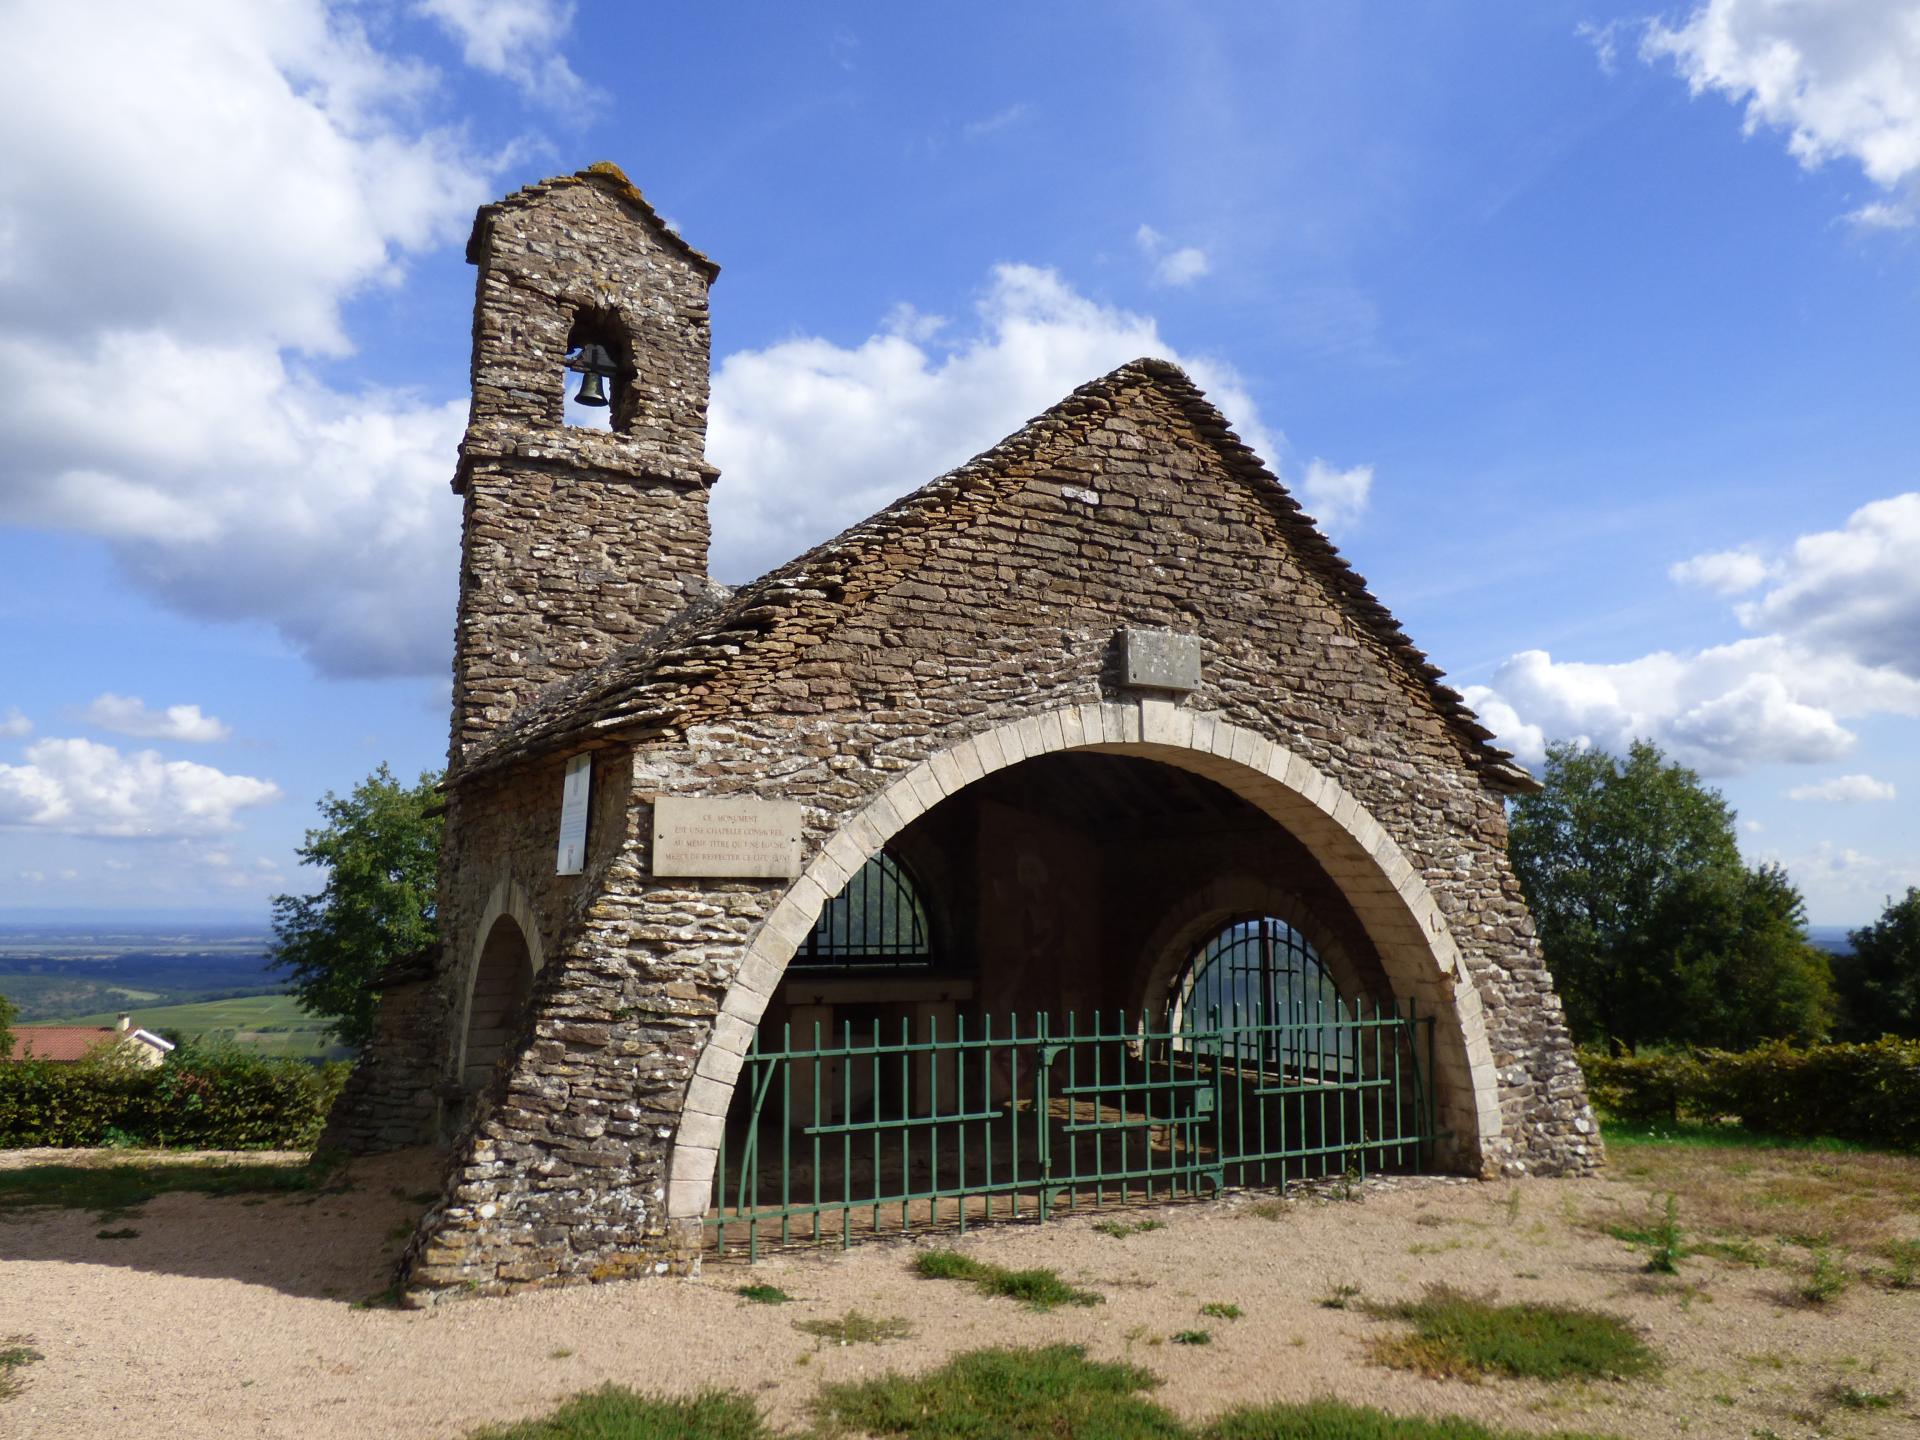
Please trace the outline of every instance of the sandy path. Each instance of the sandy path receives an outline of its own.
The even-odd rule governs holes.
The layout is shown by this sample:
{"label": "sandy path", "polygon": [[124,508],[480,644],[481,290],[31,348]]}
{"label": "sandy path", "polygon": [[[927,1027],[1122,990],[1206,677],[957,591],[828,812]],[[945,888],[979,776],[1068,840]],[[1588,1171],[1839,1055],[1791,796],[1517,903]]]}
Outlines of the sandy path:
{"label": "sandy path", "polygon": [[[415,1153],[356,1163],[347,1193],[261,1200],[169,1194],[105,1228],[136,1227],[134,1239],[100,1240],[93,1215],[62,1210],[0,1216],[0,1337],[25,1331],[47,1358],[24,1373],[25,1393],[0,1405],[0,1436],[85,1437],[153,1423],[177,1437],[457,1437],[477,1424],[523,1417],[606,1380],[671,1392],[718,1384],[754,1392],[777,1421],[797,1423],[819,1382],[934,1364],[957,1350],[989,1344],[1084,1343],[1097,1357],[1132,1357],[1165,1379],[1160,1398],[1191,1419],[1246,1401],[1334,1395],[1399,1411],[1460,1412],[1532,1431],[1577,1426],[1637,1437],[1810,1433],[1794,1416],[1836,1381],[1905,1390],[1913,1399],[1890,1413],[1828,1416],[1844,1435],[1920,1435],[1920,1294],[1857,1286],[1828,1313],[1785,1306],[1781,1272],[1690,1260],[1684,1278],[1706,1293],[1652,1290],[1629,1249],[1573,1221],[1606,1205],[1638,1213],[1644,1194],[1623,1181],[1404,1182],[1352,1202],[1301,1200],[1271,1220],[1234,1201],[1157,1210],[1167,1228],[1115,1240],[1081,1220],[980,1231],[961,1244],[1004,1265],[1050,1265],[1107,1296],[1105,1305],[1039,1315],[952,1284],[913,1279],[901,1243],[763,1261],[750,1275],[790,1291],[796,1305],[748,1305],[731,1293],[748,1272],[711,1264],[703,1279],[632,1282],[444,1305],[426,1313],[355,1308],[348,1302],[380,1290],[432,1172]],[[1629,1386],[1459,1385],[1381,1370],[1363,1363],[1366,1337],[1389,1332],[1362,1313],[1318,1304],[1339,1285],[1382,1299],[1410,1295],[1433,1281],[1520,1298],[1599,1304],[1639,1323],[1670,1362],[1665,1381]],[[825,1346],[791,1328],[794,1319],[836,1316],[853,1307],[914,1322],[913,1338],[881,1345]],[[1188,1326],[1212,1331],[1207,1348],[1152,1343]],[[1239,1321],[1202,1320],[1197,1307],[1212,1300],[1240,1305]]]}

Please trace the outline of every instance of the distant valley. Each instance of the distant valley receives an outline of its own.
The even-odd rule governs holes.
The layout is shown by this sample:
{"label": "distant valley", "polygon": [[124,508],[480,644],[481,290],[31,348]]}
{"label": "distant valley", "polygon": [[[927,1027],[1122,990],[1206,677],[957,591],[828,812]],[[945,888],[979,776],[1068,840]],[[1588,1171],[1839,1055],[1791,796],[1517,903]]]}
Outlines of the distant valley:
{"label": "distant valley", "polygon": [[269,935],[259,925],[101,924],[0,924],[0,991],[18,1007],[18,1021],[111,1024],[118,1013],[130,1012],[143,1027],[190,1037],[215,1036],[266,1052],[311,1058],[347,1053],[325,1041],[322,1022],[305,1014],[285,991],[286,977],[268,967]]}

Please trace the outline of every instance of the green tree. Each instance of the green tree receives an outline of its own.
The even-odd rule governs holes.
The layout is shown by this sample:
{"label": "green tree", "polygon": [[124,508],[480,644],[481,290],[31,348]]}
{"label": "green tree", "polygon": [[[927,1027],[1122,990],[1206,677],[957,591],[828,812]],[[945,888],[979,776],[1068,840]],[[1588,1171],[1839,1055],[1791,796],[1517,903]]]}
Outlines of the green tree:
{"label": "green tree", "polygon": [[14,1003],[4,995],[0,995],[0,1062],[8,1059],[12,1052],[14,1039],[11,1026],[18,1013]]}
{"label": "green tree", "polygon": [[435,887],[442,824],[438,814],[437,774],[425,773],[413,787],[404,786],[382,765],[343,799],[329,792],[319,805],[325,824],[308,832],[299,854],[304,863],[325,869],[327,880],[320,893],[304,896],[280,895],[272,901],[276,942],[271,964],[290,973],[294,991],[307,1011],[332,1021],[330,1029],[345,1043],[359,1047],[371,1040],[377,1000],[374,979],[388,965],[420,954],[436,942]]}
{"label": "green tree", "polygon": [[1647,742],[1635,742],[1625,759],[1563,743],[1550,746],[1542,791],[1514,802],[1509,851],[1535,917],[1546,962],[1556,981],[1576,1041],[1632,1050],[1649,1043],[1676,1042],[1742,1047],[1764,1038],[1821,1039],[1832,1019],[1831,976],[1825,956],[1805,939],[1801,896],[1777,865],[1748,870],[1740,859],[1732,811],[1722,796]]}
{"label": "green tree", "polygon": [[1903,898],[1889,901],[1878,921],[1848,934],[1853,953],[1835,964],[1849,1039],[1872,1040],[1885,1033],[1920,1040],[1920,888],[1910,887]]}

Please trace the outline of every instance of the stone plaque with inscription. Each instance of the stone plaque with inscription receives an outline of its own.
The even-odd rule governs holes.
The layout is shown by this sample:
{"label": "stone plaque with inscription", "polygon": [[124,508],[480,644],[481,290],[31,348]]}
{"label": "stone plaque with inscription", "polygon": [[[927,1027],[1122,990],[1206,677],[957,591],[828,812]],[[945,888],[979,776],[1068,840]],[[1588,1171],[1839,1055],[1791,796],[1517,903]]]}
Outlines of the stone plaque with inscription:
{"label": "stone plaque with inscription", "polygon": [[1201,646],[1197,635],[1158,630],[1126,629],[1121,632],[1124,683],[1129,686],[1186,692],[1198,688],[1201,677]]}
{"label": "stone plaque with inscription", "polygon": [[797,802],[739,798],[715,799],[661,796],[653,804],[652,874],[663,877],[744,878],[795,878],[800,872],[802,808]]}

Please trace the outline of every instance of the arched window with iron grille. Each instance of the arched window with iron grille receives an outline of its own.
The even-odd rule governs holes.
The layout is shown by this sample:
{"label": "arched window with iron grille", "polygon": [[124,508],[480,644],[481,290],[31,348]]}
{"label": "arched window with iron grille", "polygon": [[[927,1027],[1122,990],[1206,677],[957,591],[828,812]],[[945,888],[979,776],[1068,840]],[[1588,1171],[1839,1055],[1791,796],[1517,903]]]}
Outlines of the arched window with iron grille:
{"label": "arched window with iron grille", "polygon": [[926,969],[933,963],[933,946],[925,906],[906,868],[894,857],[883,850],[868,860],[840,893],[828,901],[808,938],[791,961],[796,967],[847,969]]}

